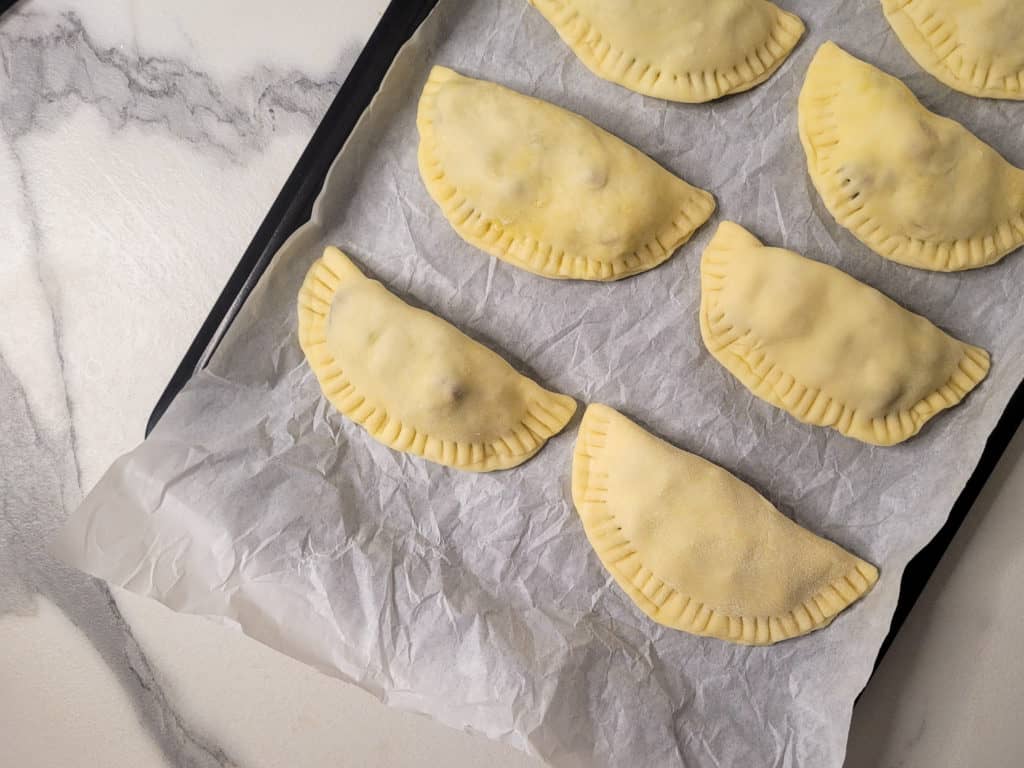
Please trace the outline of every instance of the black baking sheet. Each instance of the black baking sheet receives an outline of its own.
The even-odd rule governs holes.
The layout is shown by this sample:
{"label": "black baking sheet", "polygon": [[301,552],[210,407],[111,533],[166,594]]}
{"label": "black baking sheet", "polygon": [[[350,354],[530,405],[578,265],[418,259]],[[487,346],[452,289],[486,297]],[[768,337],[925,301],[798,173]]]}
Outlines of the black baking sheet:
{"label": "black baking sheet", "polygon": [[[196,372],[204,368],[252,290],[285,240],[311,217],[312,206],[322,186],[328,170],[379,87],[395,56],[431,11],[438,0],[392,0],[376,28],[268,212],[153,409],[146,427],[147,437],[182,387]],[[877,668],[997,463],[1024,418],[1024,382],[1020,383],[987,441],[986,446],[972,474],[939,532],[908,564],[902,576],[900,594],[890,628],[874,663]]]}

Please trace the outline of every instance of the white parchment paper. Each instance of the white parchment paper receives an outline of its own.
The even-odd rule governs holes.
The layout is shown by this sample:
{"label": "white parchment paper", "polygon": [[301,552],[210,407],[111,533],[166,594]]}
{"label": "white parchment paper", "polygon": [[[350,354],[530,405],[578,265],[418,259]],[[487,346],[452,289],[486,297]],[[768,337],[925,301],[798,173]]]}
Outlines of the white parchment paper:
{"label": "white parchment paper", "polygon": [[[892,264],[874,255],[832,221],[809,182],[796,130],[797,94],[813,51],[828,38],[905,80],[928,106],[963,122],[1021,166],[1023,104],[985,102],[952,92],[919,70],[890,32],[877,2],[782,1],[808,23],[808,35],[774,78],[753,91],[707,105],[675,105],[634,94],[590,75],[525,0],[444,0],[399,57],[377,98],[335,164],[310,222],[285,245],[206,370],[189,382],[150,438],[115,464],[72,517],[57,544],[65,559],[89,572],[181,611],[227,620],[272,647],[366,688],[393,704],[488,734],[563,766],[841,766],[851,709],[889,625],[904,564],[939,529],[1024,371],[1024,321],[1019,310],[1024,254],[967,275],[931,274]],[[390,451],[327,407],[296,343],[295,298],[303,274],[326,242],[337,244],[396,293],[447,318],[550,388],[616,407],[663,437],[737,473],[803,525],[881,566],[881,581],[872,593],[822,632],[767,648],[747,648],[667,630],[648,621],[610,580],[587,543],[569,495],[570,456],[578,419],[530,462],[514,470],[486,475],[464,474]],[[415,112],[419,91],[433,62],[493,80],[580,112],[718,197],[719,213],[673,259],[651,272],[613,284],[549,281],[496,261],[460,241],[429,198],[417,174]],[[941,416],[908,444],[880,450],[800,422],[754,398],[703,349],[698,332],[699,256],[719,219],[734,219],[766,241],[838,266],[994,355],[991,377],[960,407]]]}

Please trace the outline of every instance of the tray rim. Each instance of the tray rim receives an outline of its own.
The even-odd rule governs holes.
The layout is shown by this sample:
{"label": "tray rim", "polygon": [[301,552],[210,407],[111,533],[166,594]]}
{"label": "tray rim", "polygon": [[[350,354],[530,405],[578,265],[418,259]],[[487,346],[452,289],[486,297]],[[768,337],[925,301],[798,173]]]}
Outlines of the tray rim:
{"label": "tray rim", "polygon": [[[153,408],[144,429],[147,438],[185,384],[207,364],[255,286],[285,242],[304,225],[316,220],[314,206],[330,167],[378,89],[399,50],[408,41],[440,0],[390,0],[389,4],[243,254]],[[887,635],[881,643],[865,688],[869,684],[932,575],[1024,419],[1024,379],[1018,385],[992,431],[970,477],[951,508],[945,523],[930,541],[909,560],[903,572],[897,602]]]}

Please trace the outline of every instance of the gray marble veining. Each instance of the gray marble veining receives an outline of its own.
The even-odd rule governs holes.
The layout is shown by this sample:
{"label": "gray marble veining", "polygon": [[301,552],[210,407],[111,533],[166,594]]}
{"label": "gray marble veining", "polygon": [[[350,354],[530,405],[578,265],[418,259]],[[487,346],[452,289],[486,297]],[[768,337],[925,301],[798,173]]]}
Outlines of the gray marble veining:
{"label": "gray marble veining", "polygon": [[225,86],[183,60],[150,56],[132,56],[120,50],[98,46],[75,12],[62,13],[57,17],[17,11],[0,25],[0,50],[5,80],[0,109],[0,123],[9,141],[62,118],[77,101],[96,105],[115,130],[130,122],[158,125],[179,139],[222,151],[241,161],[246,151],[261,150],[270,134],[283,129],[306,130],[319,119],[358,51],[354,47],[340,52],[336,72],[325,80],[314,80],[299,71],[278,71],[261,63],[248,77]]}
{"label": "gray marble veining", "polygon": [[0,476],[0,613],[26,613],[32,610],[32,597],[39,593],[59,607],[88,639],[135,702],[139,718],[172,764],[209,768],[233,764],[218,746],[206,743],[192,734],[164,695],[154,673],[105,585],[62,565],[50,556],[45,545],[64,515],[65,504],[80,494],[69,435],[47,437],[35,424],[22,391],[8,366],[0,359],[0,401],[3,411],[0,450],[5,465]]}
{"label": "gray marble veining", "polygon": [[[69,356],[60,301],[37,208],[48,203],[34,196],[23,155],[24,139],[51,130],[84,103],[97,109],[114,133],[131,124],[149,127],[235,164],[263,151],[275,132],[311,133],[356,54],[359,41],[347,41],[339,51],[332,75],[318,79],[293,69],[278,69],[264,61],[256,64],[249,75],[226,84],[191,65],[186,59],[146,55],[97,43],[77,13],[35,9],[37,4],[23,3],[0,19],[0,139],[10,156],[13,170],[0,178],[3,200],[12,202],[0,216],[18,216],[16,224],[27,235],[22,245],[29,266],[14,277],[0,270],[0,280],[32,280],[42,289],[49,332],[32,339],[53,361],[62,401],[45,403],[50,417],[38,419],[25,392],[36,385],[34,370],[18,370],[0,353],[0,615],[30,615],[37,596],[54,603],[86,637],[132,700],[138,718],[170,764],[206,768],[235,764],[220,746],[196,734],[163,692],[159,675],[147,659],[106,586],[60,564],[47,552],[47,543],[66,515],[82,499],[84,479],[78,458],[76,404],[63,378]],[[10,328],[0,328],[0,346],[24,343]],[[9,282],[5,293],[19,302],[18,288]],[[112,446],[113,454],[128,446]]]}

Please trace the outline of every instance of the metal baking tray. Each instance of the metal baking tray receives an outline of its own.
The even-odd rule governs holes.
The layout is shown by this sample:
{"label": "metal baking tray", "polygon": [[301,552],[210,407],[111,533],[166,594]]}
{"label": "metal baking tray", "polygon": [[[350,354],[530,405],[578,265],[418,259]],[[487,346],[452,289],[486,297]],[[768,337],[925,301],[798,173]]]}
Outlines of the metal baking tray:
{"label": "metal baking tray", "polygon": [[[319,125],[155,405],[146,426],[147,437],[187,381],[205,367],[253,289],[286,239],[311,217],[312,207],[330,166],[373,97],[400,48],[411,37],[436,4],[437,0],[392,0]],[[1024,420],[1024,384],[1022,380],[999,419],[970,478],[951,509],[946,523],[929,543],[909,561],[902,578],[900,593],[890,628],[875,660],[875,670],[885,655],[1016,431]]]}

